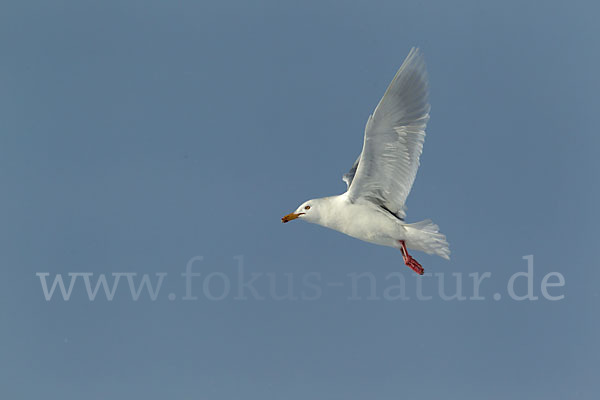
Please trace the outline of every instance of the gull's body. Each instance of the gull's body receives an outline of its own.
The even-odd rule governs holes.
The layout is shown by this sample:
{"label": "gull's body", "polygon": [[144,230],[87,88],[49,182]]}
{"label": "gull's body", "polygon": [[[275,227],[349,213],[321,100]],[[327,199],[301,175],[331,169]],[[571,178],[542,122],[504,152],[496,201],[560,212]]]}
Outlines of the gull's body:
{"label": "gull's body", "polygon": [[425,129],[429,116],[427,77],[423,58],[419,50],[413,48],[400,68],[366,125],[363,150],[350,170],[342,179],[348,184],[348,191],[342,195],[310,200],[304,203],[294,212],[282,218],[283,223],[298,218],[330,228],[364,241],[400,249],[407,265],[422,275],[423,269],[407,252],[406,247],[449,259],[450,252],[444,235],[438,232],[438,226],[429,220],[408,224],[404,222],[405,212],[405,202],[416,176],[425,135]]}

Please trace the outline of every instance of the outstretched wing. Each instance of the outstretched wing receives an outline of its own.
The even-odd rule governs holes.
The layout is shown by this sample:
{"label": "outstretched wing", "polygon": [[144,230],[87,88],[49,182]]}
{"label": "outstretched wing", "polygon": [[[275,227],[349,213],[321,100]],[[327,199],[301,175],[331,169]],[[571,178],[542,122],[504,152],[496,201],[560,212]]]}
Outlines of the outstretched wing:
{"label": "outstretched wing", "polygon": [[428,89],[427,76],[423,57],[419,49],[413,48],[398,71],[375,110],[368,120],[366,126],[362,153],[348,174],[344,175],[344,181],[349,182],[348,193],[351,202],[363,199],[376,203],[401,218],[405,216],[404,205],[417,173],[425,135],[426,124],[429,118]]}

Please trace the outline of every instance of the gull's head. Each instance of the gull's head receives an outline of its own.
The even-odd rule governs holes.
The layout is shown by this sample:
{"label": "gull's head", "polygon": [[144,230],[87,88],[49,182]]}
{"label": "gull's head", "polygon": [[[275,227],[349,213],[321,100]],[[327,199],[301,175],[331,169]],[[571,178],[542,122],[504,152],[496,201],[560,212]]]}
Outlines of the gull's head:
{"label": "gull's head", "polygon": [[308,222],[314,222],[318,219],[319,215],[319,207],[320,201],[317,199],[313,200],[309,200],[305,202],[301,205],[292,213],[288,214],[281,218],[282,222],[285,223],[297,219],[302,219]]}

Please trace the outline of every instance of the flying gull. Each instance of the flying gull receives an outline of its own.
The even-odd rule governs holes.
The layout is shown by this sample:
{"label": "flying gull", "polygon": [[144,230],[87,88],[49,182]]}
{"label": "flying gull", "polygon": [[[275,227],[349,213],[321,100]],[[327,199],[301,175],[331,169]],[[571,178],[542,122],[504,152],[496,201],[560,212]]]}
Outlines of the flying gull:
{"label": "flying gull", "polygon": [[283,217],[282,222],[300,219],[326,227],[364,241],[399,249],[407,266],[420,275],[424,274],[424,269],[408,252],[408,248],[449,259],[450,251],[445,236],[438,231],[439,227],[430,220],[413,223],[405,223],[405,203],[417,173],[425,135],[426,124],[429,118],[428,87],[426,70],[423,56],[419,49],[413,48],[399,69],[373,113],[368,119],[365,129],[363,150],[348,173],[342,176],[347,185],[347,191],[340,195],[309,200],[300,205],[294,212]]}

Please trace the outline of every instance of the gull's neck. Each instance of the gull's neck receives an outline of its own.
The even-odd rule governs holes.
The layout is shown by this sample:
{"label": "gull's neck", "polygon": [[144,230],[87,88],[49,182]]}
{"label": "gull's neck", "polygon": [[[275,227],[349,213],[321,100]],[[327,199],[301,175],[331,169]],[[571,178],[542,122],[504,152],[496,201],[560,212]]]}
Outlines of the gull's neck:
{"label": "gull's neck", "polygon": [[347,204],[347,196],[343,194],[341,195],[331,196],[317,199],[319,206],[319,218],[314,223],[333,229],[337,230],[342,222],[343,211],[343,205]]}

